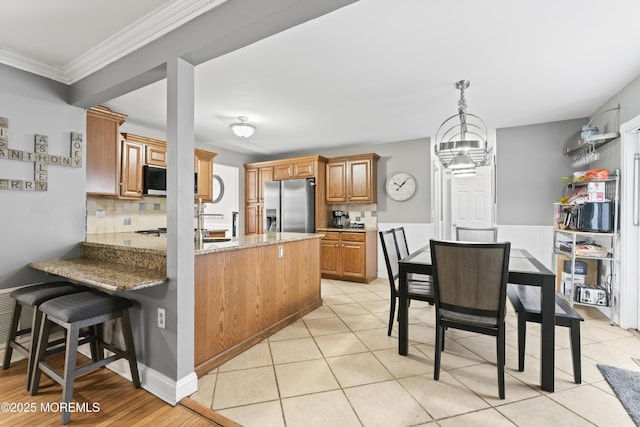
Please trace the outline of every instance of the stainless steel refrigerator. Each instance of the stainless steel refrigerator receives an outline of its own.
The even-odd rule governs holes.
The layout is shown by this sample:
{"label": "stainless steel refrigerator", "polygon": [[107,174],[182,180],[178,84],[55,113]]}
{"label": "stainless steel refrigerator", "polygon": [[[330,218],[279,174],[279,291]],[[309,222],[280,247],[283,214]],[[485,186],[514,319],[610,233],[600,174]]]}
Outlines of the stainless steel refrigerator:
{"label": "stainless steel refrigerator", "polygon": [[264,232],[292,232],[315,233],[315,178],[266,182],[264,186]]}

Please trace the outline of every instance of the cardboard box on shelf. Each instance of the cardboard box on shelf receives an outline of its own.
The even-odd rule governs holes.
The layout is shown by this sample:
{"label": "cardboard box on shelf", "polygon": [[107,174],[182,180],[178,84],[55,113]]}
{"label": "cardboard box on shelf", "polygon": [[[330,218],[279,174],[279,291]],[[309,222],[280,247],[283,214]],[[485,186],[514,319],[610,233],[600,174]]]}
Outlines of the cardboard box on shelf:
{"label": "cardboard box on shelf", "polygon": [[[599,260],[595,259],[583,259],[576,259],[576,272],[575,283],[594,285],[599,285]],[[570,283],[571,273],[571,258],[561,254],[556,254],[556,289],[558,292],[562,292],[564,279]],[[585,279],[580,281],[580,280],[582,275]],[[584,272],[586,274],[580,274],[580,272]]]}

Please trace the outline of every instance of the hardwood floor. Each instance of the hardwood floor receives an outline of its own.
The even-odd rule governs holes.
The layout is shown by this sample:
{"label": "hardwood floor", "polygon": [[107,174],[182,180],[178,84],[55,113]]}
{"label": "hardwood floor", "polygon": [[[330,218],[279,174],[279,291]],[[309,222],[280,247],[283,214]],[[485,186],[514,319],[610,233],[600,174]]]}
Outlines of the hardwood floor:
{"label": "hardwood floor", "polygon": [[[190,408],[182,405],[172,406],[143,389],[135,389],[131,382],[107,369],[100,369],[81,376],[75,381],[73,400],[77,405],[77,412],[72,413],[70,425],[113,426],[140,426],[144,425],[163,426],[219,426],[228,424],[222,418],[216,419],[217,414],[213,413],[196,414],[197,408]],[[14,362],[8,370],[0,370],[0,426],[25,426],[60,425],[62,414],[58,412],[62,391],[62,387],[43,374],[37,396],[31,396],[26,389],[26,360]],[[63,353],[51,357],[53,365],[59,368],[63,361]],[[79,355],[80,363],[84,363],[87,359]]]}

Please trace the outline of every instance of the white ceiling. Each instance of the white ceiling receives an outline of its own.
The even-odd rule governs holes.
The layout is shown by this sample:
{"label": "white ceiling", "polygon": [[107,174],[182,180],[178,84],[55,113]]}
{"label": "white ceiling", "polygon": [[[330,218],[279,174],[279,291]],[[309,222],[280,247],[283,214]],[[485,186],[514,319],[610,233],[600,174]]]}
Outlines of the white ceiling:
{"label": "white ceiling", "polygon": [[[640,13],[639,0],[455,0],[361,0],[356,3],[196,67],[196,133],[198,140],[237,151],[270,154],[356,144],[373,144],[433,136],[440,123],[456,112],[459,94],[453,83],[466,78],[472,82],[466,94],[469,111],[480,116],[491,129],[586,117],[640,74],[640,44],[637,24]],[[160,5],[189,2],[153,0],[90,2],[83,0],[36,0],[20,2],[0,0],[4,23],[0,27],[0,54],[5,48],[31,59],[62,68],[110,36],[126,28]],[[105,103],[111,108],[129,115],[128,122],[163,130],[166,116],[165,82],[159,82]],[[254,137],[244,141],[234,137],[228,126],[243,114],[258,128]]]}

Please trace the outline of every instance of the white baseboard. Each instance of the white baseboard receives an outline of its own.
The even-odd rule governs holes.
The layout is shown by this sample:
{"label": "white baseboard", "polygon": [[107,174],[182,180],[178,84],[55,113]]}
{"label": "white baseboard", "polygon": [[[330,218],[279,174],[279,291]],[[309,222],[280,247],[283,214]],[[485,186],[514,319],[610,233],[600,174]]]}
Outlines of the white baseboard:
{"label": "white baseboard", "polygon": [[[157,397],[174,406],[183,398],[192,394],[197,391],[198,381],[197,375],[193,372],[182,378],[176,381],[168,377],[164,374],[146,366],[138,361],[138,369],[142,388],[153,394]],[[131,381],[131,376],[128,361],[124,359],[119,359],[106,366],[109,369],[121,376]],[[90,358],[91,357],[89,345],[85,344],[79,348],[79,352]]]}

